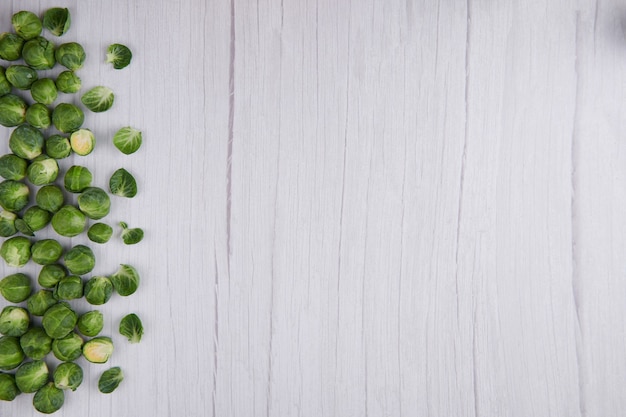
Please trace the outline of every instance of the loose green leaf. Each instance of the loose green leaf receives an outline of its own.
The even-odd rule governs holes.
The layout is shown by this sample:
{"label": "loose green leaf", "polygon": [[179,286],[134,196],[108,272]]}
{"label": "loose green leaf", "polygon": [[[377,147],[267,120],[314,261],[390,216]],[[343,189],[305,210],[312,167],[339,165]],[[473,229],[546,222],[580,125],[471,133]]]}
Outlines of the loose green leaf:
{"label": "loose green leaf", "polygon": [[142,132],[132,127],[128,126],[122,128],[115,133],[113,138],[113,142],[117,149],[118,149],[123,153],[127,155],[136,152],[140,147],[142,143]]}
{"label": "loose green leaf", "polygon": [[137,186],[135,178],[127,171],[123,167],[114,172],[110,179],[109,183],[109,187],[112,194],[122,197],[133,198],[137,193]]}
{"label": "loose green leaf", "polygon": [[130,343],[138,343],[141,341],[144,331],[142,323],[139,317],[136,314],[132,313],[127,315],[121,320],[119,328],[119,333],[124,336],[128,339]]}
{"label": "loose green leaf", "polygon": [[120,69],[124,68],[130,64],[132,57],[132,53],[130,49],[126,46],[121,44],[111,44],[107,49],[106,59],[106,63],[111,63],[114,69]]}
{"label": "loose green leaf", "polygon": [[123,230],[122,229],[121,237],[124,243],[128,245],[139,243],[144,237],[144,231],[140,228],[129,228],[125,222],[121,222],[119,223]]}
{"label": "loose green leaf", "polygon": [[81,102],[90,110],[94,112],[103,112],[111,108],[114,102],[114,95],[113,91],[109,88],[104,86],[97,86],[84,93],[81,98]]}
{"label": "loose green leaf", "polygon": [[113,367],[103,372],[103,373],[99,379],[98,386],[100,392],[105,393],[110,393],[114,391],[119,385],[123,381],[124,377],[123,373],[120,367]]}
{"label": "loose green leaf", "polygon": [[49,9],[44,13],[43,20],[43,26],[55,36],[61,36],[66,33],[69,29],[71,25],[71,16],[69,10],[66,8],[54,7]]}

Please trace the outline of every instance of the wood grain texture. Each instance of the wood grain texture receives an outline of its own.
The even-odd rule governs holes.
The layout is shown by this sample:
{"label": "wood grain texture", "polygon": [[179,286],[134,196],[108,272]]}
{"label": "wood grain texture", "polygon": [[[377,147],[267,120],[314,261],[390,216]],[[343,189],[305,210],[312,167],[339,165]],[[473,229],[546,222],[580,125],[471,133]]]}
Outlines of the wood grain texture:
{"label": "wood grain texture", "polygon": [[[97,248],[98,274],[111,274],[119,263],[134,263],[143,276],[141,291],[129,298],[117,297],[100,309],[108,316],[105,333],[113,335],[117,350],[110,364],[124,368],[127,378],[116,392],[106,396],[97,392],[97,377],[109,365],[84,364],[85,382],[57,415],[94,417],[133,416],[367,416],[568,417],[621,416],[626,400],[621,390],[626,373],[624,354],[625,228],[623,117],[626,9],[617,0],[505,2],[482,1],[350,0],[108,1],[57,0],[73,12],[73,26],[66,39],[80,41],[91,54],[80,74],[85,89],[102,83],[116,90],[116,104],[109,113],[87,115],[86,123],[98,136],[97,153],[62,163],[89,165],[100,187],[120,165],[137,175],[141,192],[134,200],[115,199],[109,222],[126,221],[146,229],[146,239],[135,247],[124,247],[119,241]],[[117,127],[133,124],[144,132],[145,144],[138,154],[123,157],[109,142]],[[132,310],[142,316],[147,331],[141,345],[130,345],[116,332],[120,318]],[[112,42],[126,43],[134,52],[133,64],[117,72],[104,64],[104,50]],[[10,29],[10,14],[22,9],[44,11],[50,3],[34,0],[0,3],[0,32]],[[35,416],[29,394],[0,404],[0,416]]]}

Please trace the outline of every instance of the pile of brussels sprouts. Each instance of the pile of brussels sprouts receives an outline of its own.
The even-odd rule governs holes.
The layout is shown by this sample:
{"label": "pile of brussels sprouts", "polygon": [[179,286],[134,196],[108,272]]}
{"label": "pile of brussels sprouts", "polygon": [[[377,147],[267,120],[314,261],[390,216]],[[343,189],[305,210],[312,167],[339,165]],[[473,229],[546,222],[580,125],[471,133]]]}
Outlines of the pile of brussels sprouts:
{"label": "pile of brussels sprouts", "polygon": [[[53,413],[63,405],[66,391],[75,391],[82,383],[83,371],[77,360],[81,358],[96,364],[106,363],[114,352],[112,338],[101,334],[105,318],[99,310],[78,311],[71,300],[84,300],[91,306],[104,305],[114,293],[127,297],[138,290],[140,275],[132,265],[122,264],[113,274],[83,277],[94,270],[96,259],[90,246],[82,244],[69,245],[69,238],[85,234],[90,242],[101,244],[108,242],[114,235],[113,225],[101,220],[110,213],[111,196],[133,198],[137,193],[137,184],[132,174],[122,167],[109,176],[109,192],[92,184],[93,176],[88,167],[74,163],[64,171],[59,161],[68,157],[89,155],[94,149],[96,141],[94,133],[84,126],[84,108],[95,113],[111,109],[115,98],[113,91],[106,86],[97,86],[81,94],[78,101],[69,96],[81,92],[79,72],[87,56],[83,47],[75,42],[55,43],[43,36],[45,31],[58,38],[70,29],[71,21],[69,9],[55,7],[46,10],[41,18],[30,11],[16,12],[11,19],[13,31],[0,34],[0,59],[8,62],[0,66],[0,125],[12,129],[8,141],[9,153],[0,157],[0,238],[0,256],[8,267],[19,269],[32,262],[38,270],[36,281],[24,272],[13,272],[0,280],[0,295],[12,305],[5,305],[0,312],[0,400],[11,401],[21,393],[34,393],[33,405],[41,413]],[[125,156],[136,152],[142,144],[142,132],[132,127],[123,127],[114,134],[112,142]],[[133,343],[140,342],[144,328],[139,317],[132,313],[125,316],[119,324],[119,333]],[[132,52],[125,45],[113,44],[106,51],[106,62],[116,69],[127,67],[132,59]],[[109,393],[116,389],[124,377],[122,370],[115,366],[101,372],[97,386],[102,393]],[[124,244],[135,244],[143,239],[144,231],[121,221],[115,225]],[[56,238],[38,238],[37,233],[50,226],[45,235]]]}

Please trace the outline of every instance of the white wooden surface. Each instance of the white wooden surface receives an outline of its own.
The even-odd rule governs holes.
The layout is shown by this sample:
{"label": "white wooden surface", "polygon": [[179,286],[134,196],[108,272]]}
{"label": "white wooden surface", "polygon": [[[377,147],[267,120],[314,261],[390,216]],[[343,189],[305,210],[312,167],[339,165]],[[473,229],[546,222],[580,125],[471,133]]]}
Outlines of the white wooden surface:
{"label": "white wooden surface", "polygon": [[[88,164],[102,187],[112,171],[122,165],[136,174],[141,192],[134,200],[115,199],[110,221],[124,220],[146,229],[145,241],[132,249],[115,242],[98,249],[98,273],[111,273],[119,262],[135,264],[143,276],[142,289],[129,299],[113,298],[104,308],[117,349],[109,365],[123,366],[127,378],[113,395],[97,392],[97,377],[108,365],[85,365],[86,383],[68,397],[59,416],[239,416],[472,416],[476,417],[581,416],[622,416],[626,405],[626,320],[626,148],[624,102],[626,91],[626,8],[620,0],[455,1],[378,0],[82,1],[13,0],[0,3],[0,31],[10,30],[10,14],[21,9],[42,10],[57,4],[71,8],[74,24],[66,38],[82,42],[91,56],[81,74],[85,88],[104,83],[117,91],[115,107],[105,114],[89,115],[86,123],[102,138],[94,155],[66,162]],[[145,146],[134,156],[120,156],[108,140],[118,127],[130,124],[144,130]],[[132,310],[141,314],[147,331],[141,345],[128,345],[116,332],[118,319]],[[121,72],[105,66],[103,51],[112,42],[126,43],[134,52],[133,64]],[[0,416],[32,416],[31,395],[23,395],[11,403],[0,403]]]}

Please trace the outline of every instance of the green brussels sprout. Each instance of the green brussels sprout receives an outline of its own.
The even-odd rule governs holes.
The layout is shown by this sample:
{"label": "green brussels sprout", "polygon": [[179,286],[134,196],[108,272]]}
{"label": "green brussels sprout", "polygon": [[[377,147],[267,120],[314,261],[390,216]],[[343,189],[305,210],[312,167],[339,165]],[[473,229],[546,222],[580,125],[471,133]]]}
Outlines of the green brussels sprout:
{"label": "green brussels sprout", "polygon": [[107,224],[103,223],[95,223],[90,226],[87,233],[90,240],[96,243],[102,244],[108,242],[112,235],[113,231],[112,227]]}
{"label": "green brussels sprout", "polygon": [[84,357],[90,362],[95,363],[104,363],[108,361],[114,350],[114,346],[110,337],[99,336],[94,338],[87,341],[83,346],[82,352]]}
{"label": "green brussels sprout", "polygon": [[0,159],[0,176],[8,180],[13,180],[18,181],[22,179],[26,176],[26,172],[28,164],[27,161],[13,154],[4,154]]}
{"label": "green brussels sprout", "polygon": [[109,181],[109,187],[112,194],[122,197],[133,198],[137,193],[137,185],[135,179],[128,171],[123,168],[120,168],[113,173]]}
{"label": "green brussels sprout", "polygon": [[15,128],[11,134],[9,140],[9,147],[14,154],[24,159],[32,160],[43,153],[44,137],[40,130],[27,124],[22,124]]}
{"label": "green brussels sprout", "polygon": [[12,24],[16,34],[27,40],[34,38],[40,35],[43,28],[42,23],[38,16],[32,12],[28,11],[19,11],[12,16]]}
{"label": "green brussels sprout", "polygon": [[33,397],[33,406],[38,411],[45,414],[51,414],[59,410],[64,405],[64,391],[56,387],[53,382],[49,382],[38,390]]}
{"label": "green brussels sprout", "polygon": [[[61,257],[63,250],[61,244],[57,241],[53,239],[43,239],[37,241],[32,245],[31,250],[31,256],[33,261],[40,265],[54,264]],[[62,280],[58,283],[61,284]]]}
{"label": "green brussels sprout", "polygon": [[8,237],[14,235],[17,231],[15,224],[15,220],[17,219],[17,215],[9,211],[2,211],[0,214],[0,237]]}
{"label": "green brussels sprout", "polygon": [[15,374],[16,383],[21,392],[26,393],[34,393],[48,382],[49,372],[47,365],[43,360],[36,360],[31,362],[25,362],[19,366]]}
{"label": "green brussels sprout", "polygon": [[138,243],[142,240],[144,236],[144,231],[140,228],[129,228],[125,222],[121,222],[119,223],[122,228],[121,238],[125,244],[129,245]]}
{"label": "green brussels sprout", "polygon": [[122,296],[129,296],[137,291],[140,281],[140,277],[137,271],[133,266],[126,264],[121,264],[118,270],[110,276],[110,279],[116,292]]}
{"label": "green brussels sprout", "polygon": [[13,401],[20,393],[20,392],[15,382],[15,378],[13,374],[4,373],[0,373],[0,401]]}
{"label": "green brussels sprout", "polygon": [[7,79],[15,88],[23,90],[28,90],[34,82],[38,80],[38,75],[36,70],[25,65],[16,64],[8,67],[5,72],[5,75]]}
{"label": "green brussels sprout", "polygon": [[57,285],[54,291],[55,298],[62,300],[67,300],[78,299],[83,296],[84,284],[80,276],[74,275],[70,275],[61,279]]}
{"label": "green brussels sprout", "polygon": [[104,324],[104,319],[103,315],[100,311],[96,310],[92,310],[85,313],[79,317],[77,325],[79,331],[84,335],[88,337],[93,337],[98,335],[102,331]]}
{"label": "green brussels sprout", "polygon": [[47,155],[58,160],[68,157],[72,151],[70,143],[69,138],[56,134],[52,135],[45,140],[45,147]]}
{"label": "green brussels sprout", "polygon": [[113,139],[113,143],[116,148],[126,155],[131,154],[137,151],[140,147],[142,143],[142,132],[136,129],[129,126],[130,127],[124,127],[120,129],[114,134]]}
{"label": "green brussels sprout", "polygon": [[10,267],[22,267],[29,261],[31,254],[31,244],[28,238],[21,236],[15,236],[4,241],[0,247],[0,255]]}
{"label": "green brussels sprout", "polygon": [[103,189],[96,187],[88,187],[79,195],[77,200],[79,208],[85,215],[91,219],[97,220],[106,216],[109,212],[111,203],[108,195]]}
{"label": "green brussels sprout", "polygon": [[60,389],[64,390],[68,389],[75,391],[81,384],[83,380],[83,370],[78,364],[71,362],[63,362],[55,370],[53,376],[55,386]]}
{"label": "green brussels sprout", "polygon": [[66,33],[69,29],[71,24],[71,16],[69,10],[66,8],[54,7],[45,11],[43,18],[43,26],[51,33],[56,36],[61,36]]}
{"label": "green brussels sprout", "polygon": [[[77,321],[77,315],[66,302],[61,302],[50,307],[44,314],[42,320],[42,325],[47,334],[54,339],[60,339],[70,334],[76,325]],[[53,350],[54,348],[54,341],[53,343]]]}
{"label": "green brussels sprout", "polygon": [[109,110],[112,106],[114,102],[114,95],[113,91],[109,88],[104,86],[96,86],[91,89],[83,94],[81,98],[81,102],[90,110],[93,112],[103,112]]}
{"label": "green brussels sprout", "polygon": [[0,292],[7,301],[14,303],[21,303],[29,297],[32,291],[31,282],[29,277],[22,273],[14,273],[4,277],[0,282]]}
{"label": "green brussels sprout", "polygon": [[32,315],[40,317],[44,315],[47,310],[53,305],[57,303],[57,299],[54,297],[53,292],[49,290],[41,289],[30,296],[27,300],[27,308]]}
{"label": "green brussels sprout", "polygon": [[28,204],[29,194],[30,192],[28,186],[24,183],[12,180],[7,180],[0,182],[0,205],[6,210],[16,212],[20,211]]}
{"label": "green brussels sprout", "polygon": [[23,45],[22,56],[25,62],[32,68],[39,70],[51,69],[55,65],[54,44],[43,37],[39,36],[29,40]]}
{"label": "green brussels sprout", "polygon": [[27,175],[28,179],[33,185],[40,186],[50,184],[56,180],[59,172],[59,166],[55,159],[51,158],[46,155],[42,155],[36,159],[27,167]]}
{"label": "green brussels sprout", "polygon": [[20,345],[18,338],[13,336],[2,336],[0,339],[0,370],[8,371],[17,368],[21,364],[25,357],[24,353]]}
{"label": "green brussels sprout", "polygon": [[51,124],[51,112],[46,105],[39,103],[35,103],[28,107],[25,118],[26,122],[32,126],[41,129],[47,129]]}
{"label": "green brussels sprout", "polygon": [[52,288],[56,286],[61,279],[67,275],[67,272],[63,266],[59,264],[49,264],[42,267],[38,276],[38,282],[42,287],[47,288]]}
{"label": "green brussels sprout", "polygon": [[82,46],[75,42],[70,42],[59,45],[56,50],[55,55],[56,61],[65,67],[70,70],[76,70],[82,68],[83,65],[86,58],[86,54]]}
{"label": "green brussels sprout", "polygon": [[124,377],[123,373],[120,367],[113,367],[103,372],[99,379],[98,386],[100,392],[107,394],[113,392],[119,385],[123,381]]}
{"label": "green brussels sprout", "polygon": [[20,345],[25,355],[34,360],[42,360],[51,350],[52,340],[41,327],[31,327],[25,334],[20,337]]}
{"label": "green brussels sprout", "polygon": [[54,213],[58,211],[62,207],[64,203],[64,199],[62,190],[58,186],[54,185],[47,185],[40,188],[37,192],[35,197],[36,203],[39,207],[49,212]]}
{"label": "green brussels sprout", "polygon": [[92,174],[88,168],[82,166],[74,165],[69,168],[66,173],[64,177],[64,185],[66,190],[73,193],[79,193],[83,191],[90,186],[93,178]]}
{"label": "green brussels sprout", "polygon": [[10,93],[12,89],[12,85],[10,83],[6,78],[5,71],[5,67],[1,66],[0,67],[0,96],[2,96]]}
{"label": "green brussels sprout", "polygon": [[57,76],[56,81],[56,86],[58,91],[69,94],[73,94],[78,92],[81,88],[82,84],[81,78],[76,75],[74,71],[67,70],[62,72]]}
{"label": "green brussels sprout", "polygon": [[6,32],[0,35],[0,58],[4,60],[11,61],[15,61],[21,58],[22,49],[25,42],[23,38],[15,34]]}
{"label": "green brussels sprout", "polygon": [[84,113],[80,108],[70,103],[60,103],[53,109],[52,116],[52,122],[56,129],[64,133],[70,133],[80,128],[84,121]]}
{"label": "green brussels sprout", "polygon": [[104,276],[96,276],[91,278],[85,283],[84,292],[84,296],[87,302],[93,305],[101,305],[106,303],[111,297],[113,290],[113,286],[109,278]]}
{"label": "green brussels sprout", "polygon": [[31,86],[30,92],[33,99],[38,103],[46,105],[52,104],[56,100],[58,96],[58,91],[55,83],[52,79],[48,78],[41,78],[34,82]]}
{"label": "green brussels sprout", "polygon": [[86,216],[76,207],[69,205],[65,205],[52,216],[51,223],[54,230],[61,236],[70,237],[76,236],[83,232],[86,225]]}
{"label": "green brussels sprout", "polygon": [[30,324],[30,317],[28,311],[22,307],[12,306],[5,306],[0,313],[0,333],[6,336],[12,336],[19,337],[26,333]]}
{"label": "green brussels sprout", "polygon": [[13,94],[5,94],[0,97],[0,125],[7,127],[12,127],[17,126],[25,122],[28,105],[21,97]]}
{"label": "green brussels sprout", "polygon": [[138,343],[141,341],[144,331],[142,323],[139,317],[135,314],[131,313],[122,318],[119,328],[119,333],[127,338],[130,343]]}
{"label": "green brussels sprout", "polygon": [[44,209],[36,205],[33,205],[26,209],[22,218],[24,221],[32,231],[38,231],[44,228],[50,222],[51,218],[51,213]]}
{"label": "green brussels sprout", "polygon": [[130,49],[126,46],[121,44],[112,44],[107,48],[106,61],[104,62],[112,64],[114,69],[122,69],[129,65],[131,61],[132,57],[132,53]]}
{"label": "green brussels sprout", "polygon": [[95,146],[95,137],[93,133],[88,129],[80,129],[73,132],[70,136],[70,143],[72,151],[81,156],[85,156],[92,152]]}
{"label": "green brussels sprout", "polygon": [[79,358],[82,352],[82,348],[84,341],[77,333],[71,331],[67,336],[56,339],[52,342],[52,350],[55,357],[62,361],[73,361]]}
{"label": "green brussels sprout", "polygon": [[[84,245],[79,244],[67,251],[64,257],[65,266],[71,274],[82,275],[92,271],[95,266],[95,256],[90,248]],[[87,292],[87,288],[85,288],[85,293]]]}

